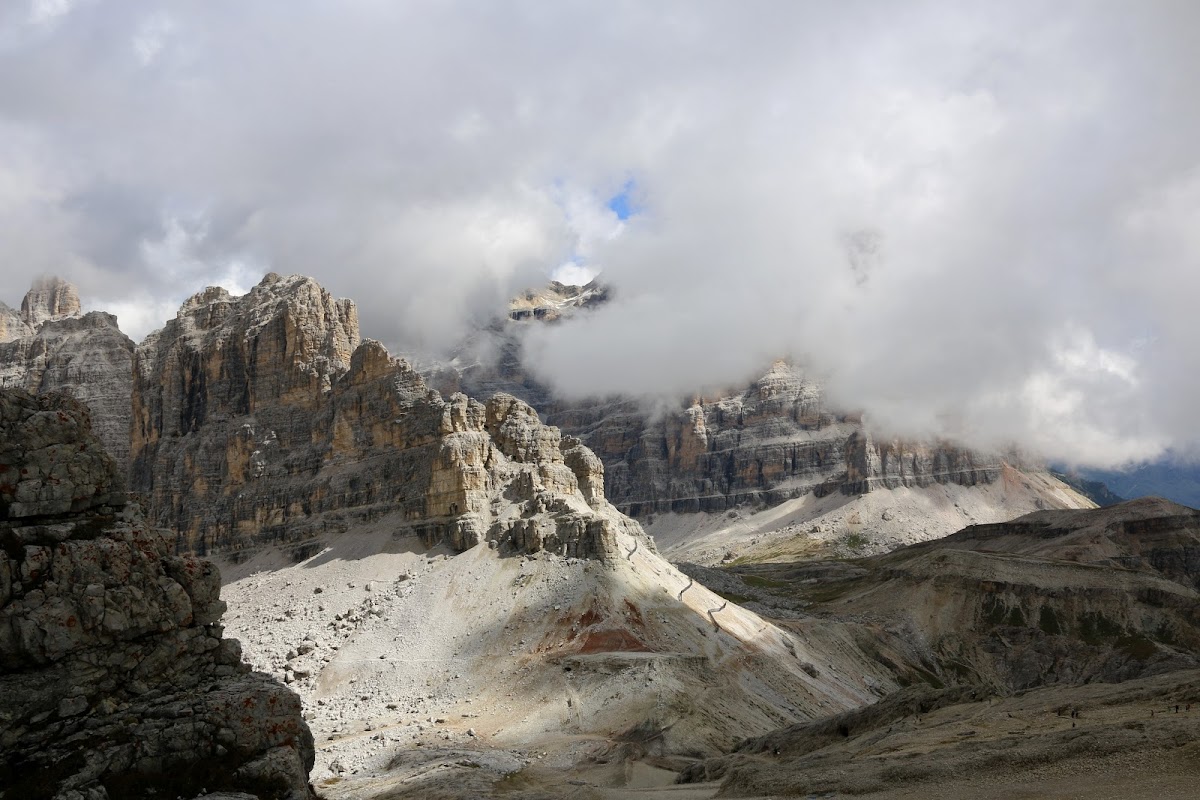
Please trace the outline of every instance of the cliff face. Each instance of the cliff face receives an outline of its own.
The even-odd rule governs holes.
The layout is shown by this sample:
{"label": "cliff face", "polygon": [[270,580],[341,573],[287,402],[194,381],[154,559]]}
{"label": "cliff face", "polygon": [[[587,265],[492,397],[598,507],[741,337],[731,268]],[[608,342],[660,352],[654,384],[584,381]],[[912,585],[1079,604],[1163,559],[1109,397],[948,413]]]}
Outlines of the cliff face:
{"label": "cliff face", "polygon": [[0,343],[8,342],[23,336],[32,335],[33,332],[25,322],[20,313],[3,303],[0,303]]}
{"label": "cliff face", "polygon": [[102,799],[108,797],[193,796],[205,788],[248,791],[271,797],[308,798],[307,774],[313,763],[313,742],[294,693],[242,663],[239,643],[222,637],[219,575],[213,565],[189,555],[173,556],[172,537],[147,527],[138,508],[124,506],[123,478],[91,429],[88,408],[65,395],[0,390],[0,752],[0,798]]}
{"label": "cliff face", "polygon": [[35,281],[29,292],[25,295],[21,307],[21,317],[29,328],[36,332],[46,322],[79,316],[81,312],[81,305],[77,290],[72,284],[55,276],[45,276]]}
{"label": "cliff face", "polygon": [[623,511],[635,517],[664,512],[722,511],[746,503],[771,505],[812,492],[858,494],[884,488],[919,487],[948,483],[970,486],[994,482],[1004,465],[999,455],[976,452],[942,441],[919,442],[876,439],[858,415],[828,407],[820,386],[792,365],[779,361],[751,386],[710,397],[697,397],[672,409],[650,411],[636,401],[621,398],[570,403],[555,400],[551,392],[530,378],[521,364],[519,343],[511,328],[498,336],[500,357],[494,366],[476,365],[437,372],[432,381],[443,390],[507,391],[529,400],[543,412],[548,422],[579,438],[600,457],[606,468],[608,498]]}
{"label": "cliff face", "polygon": [[157,520],[180,530],[180,546],[193,551],[236,550],[266,542],[309,543],[323,531],[340,531],[357,522],[392,514],[431,544],[443,540],[460,550],[488,540],[532,551],[548,548],[566,555],[606,558],[615,554],[614,531],[638,527],[622,517],[603,499],[601,462],[576,440],[562,440],[558,430],[541,424],[532,408],[510,396],[496,396],[485,405],[458,393],[445,400],[403,361],[392,359],[378,342],[359,342],[356,314],[350,301],[334,300],[310,278],[269,276],[243,298],[212,288],[186,302],[175,320],[140,344],[135,359],[132,481],[134,488],[148,495]]}
{"label": "cliff face", "polygon": [[120,331],[115,317],[101,311],[81,315],[77,292],[73,286],[57,278],[46,278],[38,281],[23,300],[20,314],[0,305],[0,388],[21,388],[36,394],[57,391],[65,392],[87,404],[92,411],[94,427],[106,449],[116,460],[122,475],[126,472],[128,461],[133,342]]}

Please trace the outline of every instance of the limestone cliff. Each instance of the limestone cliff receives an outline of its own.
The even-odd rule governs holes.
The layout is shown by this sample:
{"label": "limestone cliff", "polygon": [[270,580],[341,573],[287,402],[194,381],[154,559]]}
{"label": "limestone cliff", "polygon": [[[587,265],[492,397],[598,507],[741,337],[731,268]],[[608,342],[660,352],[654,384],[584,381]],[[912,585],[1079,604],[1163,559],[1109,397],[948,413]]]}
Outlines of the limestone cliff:
{"label": "limestone cliff", "polygon": [[5,306],[0,306],[0,388],[19,388],[35,393],[62,391],[87,404],[92,411],[95,429],[108,452],[116,459],[123,475],[128,464],[133,342],[120,331],[115,317],[101,311],[81,315],[78,295],[74,287],[58,278],[45,278],[37,281],[25,298],[20,315]]}
{"label": "limestone cliff", "polygon": [[543,425],[528,405],[508,395],[495,396],[486,405],[457,393],[446,399],[428,387],[417,373],[374,341],[360,342],[353,303],[333,299],[310,278],[269,276],[242,298],[211,288],[187,301],[174,321],[139,345],[135,359],[132,479],[134,488],[147,494],[158,522],[180,530],[180,548],[201,552],[237,550],[266,542],[309,543],[324,531],[340,531],[359,521],[392,514],[431,544],[443,540],[460,550],[487,540],[529,551],[547,548],[566,555],[605,558],[615,555],[614,531],[639,529],[604,501],[602,463],[576,440],[563,441],[557,429]]}
{"label": "limestone cliff", "polygon": [[102,800],[106,798],[191,797],[205,789],[246,791],[265,797],[310,798],[307,775],[314,758],[313,742],[295,694],[242,662],[239,643],[222,637],[219,575],[213,565],[190,555],[173,555],[172,537],[147,527],[138,508],[126,505],[120,473],[91,430],[88,408],[64,394],[0,390],[0,753],[0,799]]}
{"label": "limestone cliff", "polygon": [[81,315],[81,305],[77,289],[70,283],[56,276],[43,276],[35,281],[30,290],[24,297],[21,308],[21,317],[28,327],[36,332],[47,322]]}
{"label": "limestone cliff", "polygon": [[549,285],[541,289],[529,289],[511,300],[509,311],[509,318],[516,321],[529,320],[553,321],[576,309],[596,306],[609,300],[609,290],[595,281],[582,286],[566,285],[553,280]]}
{"label": "limestone cliff", "polygon": [[794,365],[779,360],[751,386],[705,397],[692,397],[675,407],[650,409],[630,397],[564,403],[530,377],[521,361],[519,340],[513,330],[497,334],[498,359],[493,363],[456,364],[434,372],[432,382],[444,391],[461,390],[470,393],[505,390],[528,400],[543,412],[547,422],[580,439],[600,457],[606,467],[606,494],[622,511],[636,517],[663,512],[722,511],[745,503],[771,505],[813,492],[859,494],[882,488],[925,487],[939,482],[972,486],[997,480],[1004,464],[1000,455],[976,452],[945,441],[913,442],[873,437],[859,414],[829,406],[819,385]]}
{"label": "limestone cliff", "polygon": [[25,322],[20,313],[0,301],[0,343],[5,343],[24,336],[32,335],[33,331]]}

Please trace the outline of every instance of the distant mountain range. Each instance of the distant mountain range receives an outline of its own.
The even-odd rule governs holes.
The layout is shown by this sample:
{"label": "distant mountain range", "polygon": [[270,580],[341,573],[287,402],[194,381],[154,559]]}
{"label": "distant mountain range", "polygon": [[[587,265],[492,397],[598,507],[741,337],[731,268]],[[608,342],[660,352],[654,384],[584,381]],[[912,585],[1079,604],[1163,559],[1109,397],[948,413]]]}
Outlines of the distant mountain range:
{"label": "distant mountain range", "polygon": [[1173,459],[1143,464],[1126,471],[1090,469],[1076,469],[1073,474],[1085,480],[1101,482],[1113,493],[1127,499],[1133,499],[1149,496],[1159,496],[1195,508],[1200,506],[1200,464],[1179,463]]}

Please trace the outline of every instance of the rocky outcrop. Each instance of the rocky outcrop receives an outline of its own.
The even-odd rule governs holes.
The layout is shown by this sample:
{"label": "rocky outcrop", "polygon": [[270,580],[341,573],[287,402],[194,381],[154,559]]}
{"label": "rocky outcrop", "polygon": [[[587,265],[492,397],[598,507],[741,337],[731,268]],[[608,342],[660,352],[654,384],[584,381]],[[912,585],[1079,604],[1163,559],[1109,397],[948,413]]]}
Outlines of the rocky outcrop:
{"label": "rocky outcrop", "polygon": [[608,499],[633,517],[664,512],[719,512],[744,504],[772,505],[811,493],[860,494],[879,489],[951,483],[970,486],[991,483],[999,477],[1004,463],[1000,455],[975,452],[944,441],[917,442],[879,439],[871,435],[860,414],[829,407],[819,384],[803,375],[795,365],[780,361],[748,388],[706,397],[694,397],[674,408],[649,408],[635,399],[612,398],[570,403],[560,401],[527,374],[521,361],[520,346],[511,333],[498,335],[498,360],[436,371],[431,380],[441,389],[469,392],[507,391],[527,399],[543,412],[547,421],[582,441],[600,457],[606,468]]}
{"label": "rocky outcrop", "polygon": [[94,427],[108,452],[116,459],[122,474],[126,472],[128,463],[133,342],[119,330],[116,317],[100,311],[81,315],[78,296],[74,287],[58,278],[45,278],[38,281],[24,299],[20,316],[6,307],[0,307],[0,388],[19,388],[35,393],[64,392],[87,404],[91,410]]}
{"label": "rocky outcrop", "polygon": [[25,336],[32,335],[33,331],[25,322],[20,313],[0,301],[0,343],[8,342]]}
{"label": "rocky outcrop", "polygon": [[968,486],[995,482],[1001,475],[1005,463],[995,454],[988,454],[959,447],[948,441],[914,441],[897,439],[878,441],[864,428],[853,433],[845,443],[845,479],[838,478],[840,491],[847,494],[863,494],[878,489],[893,489],[901,487],[926,487],[938,483],[951,483]]}
{"label": "rocky outcrop", "polygon": [[239,643],[222,637],[219,575],[214,566],[191,555],[174,555],[172,536],[147,527],[137,506],[127,506],[118,469],[91,431],[88,407],[66,395],[0,390],[0,753],[0,798],[81,800],[192,796],[206,789],[250,792],[263,798],[311,798],[306,778],[314,758],[313,741],[301,714],[299,699],[282,685],[242,663]]}
{"label": "rocky outcrop", "polygon": [[391,514],[428,543],[444,541],[460,551],[487,540],[527,551],[549,549],[570,556],[608,558],[616,554],[615,531],[641,531],[603,500],[603,464],[575,440],[563,447],[558,429],[543,425],[531,407],[509,395],[494,396],[486,405],[457,393],[447,399],[429,388],[414,370],[373,341],[359,343],[356,313],[350,301],[334,300],[310,278],[269,276],[246,296],[234,299],[220,289],[208,289],[185,303],[177,318],[138,347],[135,364],[132,484],[147,494],[157,522],[180,531],[180,548],[196,552],[235,551],[261,543],[309,543],[323,532],[344,530],[353,524]]}
{"label": "rocky outcrop", "polygon": [[609,300],[609,289],[594,281],[583,286],[567,285],[553,280],[549,285],[539,290],[529,289],[510,301],[509,318],[515,321],[531,320],[552,321],[572,312],[577,309],[597,306]]}
{"label": "rocky outcrop", "polygon": [[95,429],[107,450],[116,460],[122,473],[126,471],[128,461],[133,342],[120,331],[115,316],[102,312],[90,312],[84,316],[45,321],[35,334],[0,344],[0,388],[21,388],[35,393],[64,392],[87,404],[92,411]]}
{"label": "rocky outcrop", "polygon": [[24,298],[21,307],[21,317],[28,327],[36,332],[47,322],[78,316],[82,313],[77,289],[70,283],[56,276],[44,276],[36,280]]}

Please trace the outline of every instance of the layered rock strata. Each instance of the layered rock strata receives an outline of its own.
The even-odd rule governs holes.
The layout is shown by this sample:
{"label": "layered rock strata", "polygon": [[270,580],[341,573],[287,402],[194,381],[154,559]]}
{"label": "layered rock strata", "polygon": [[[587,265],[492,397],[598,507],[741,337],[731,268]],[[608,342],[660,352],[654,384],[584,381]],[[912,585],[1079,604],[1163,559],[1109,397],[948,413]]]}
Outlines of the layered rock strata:
{"label": "layered rock strata", "polygon": [[20,388],[34,393],[65,392],[87,404],[92,411],[94,428],[107,450],[117,461],[123,475],[128,465],[133,342],[119,330],[116,317],[101,311],[81,314],[78,295],[74,287],[58,278],[45,278],[38,281],[24,298],[20,314],[0,305],[0,388]]}
{"label": "layered rock strata", "polygon": [[138,508],[126,505],[122,477],[90,428],[89,409],[66,395],[0,390],[0,753],[0,798],[74,800],[193,796],[206,789],[250,792],[262,798],[310,798],[307,776],[315,754],[297,695],[242,662],[239,643],[222,637],[220,579],[214,566],[191,555],[174,555],[172,536],[147,527]]}
{"label": "layered rock strata", "polygon": [[663,512],[723,511],[744,504],[775,504],[811,493],[860,494],[883,488],[920,487],[949,483],[970,486],[995,482],[1005,464],[1001,455],[976,452],[945,441],[907,441],[872,436],[861,415],[829,407],[818,384],[793,365],[780,361],[748,388],[708,397],[695,397],[677,407],[649,409],[634,399],[616,398],[564,403],[529,375],[521,360],[518,334],[511,330],[499,336],[498,361],[436,371],[432,381],[443,391],[462,390],[468,392],[507,391],[530,401],[544,413],[547,421],[581,440],[605,463],[608,499],[634,517]]}
{"label": "layered rock strata", "polygon": [[602,463],[576,439],[563,439],[556,428],[543,425],[531,407],[509,395],[494,396],[486,405],[458,393],[443,399],[405,361],[394,359],[376,341],[359,342],[356,312],[349,300],[335,300],[310,278],[269,275],[247,295],[236,299],[219,289],[209,289],[186,302],[174,321],[139,345],[135,360],[132,483],[148,495],[158,523],[180,530],[180,548],[203,553],[275,542],[306,543],[327,531],[341,531],[358,522],[393,514],[430,544],[443,540],[459,551],[487,540],[526,551],[549,550],[571,556],[609,558],[616,554],[615,531],[641,531],[604,500]]}
{"label": "layered rock strata", "polygon": [[21,317],[29,328],[35,332],[48,322],[81,315],[81,305],[77,289],[70,283],[56,276],[43,276],[35,281],[23,300],[21,308]]}
{"label": "layered rock strata", "polygon": [[509,318],[514,321],[529,320],[554,321],[577,309],[594,307],[604,303],[609,299],[609,289],[594,281],[583,286],[567,285],[553,280],[548,286],[539,290],[529,289],[510,301]]}
{"label": "layered rock strata", "polygon": [[[791,588],[786,597],[814,601],[813,610],[854,622],[877,619],[887,633],[872,635],[870,648],[895,636],[927,647],[918,666],[936,673],[940,682],[984,684],[1010,692],[1050,683],[1114,682],[1171,670],[1200,668],[1200,512],[1157,499],[1142,499],[1102,509],[1038,511],[1007,523],[970,526],[948,537],[850,563],[837,561],[739,566],[733,570],[754,583]],[[927,680],[916,670],[912,680]]]}

